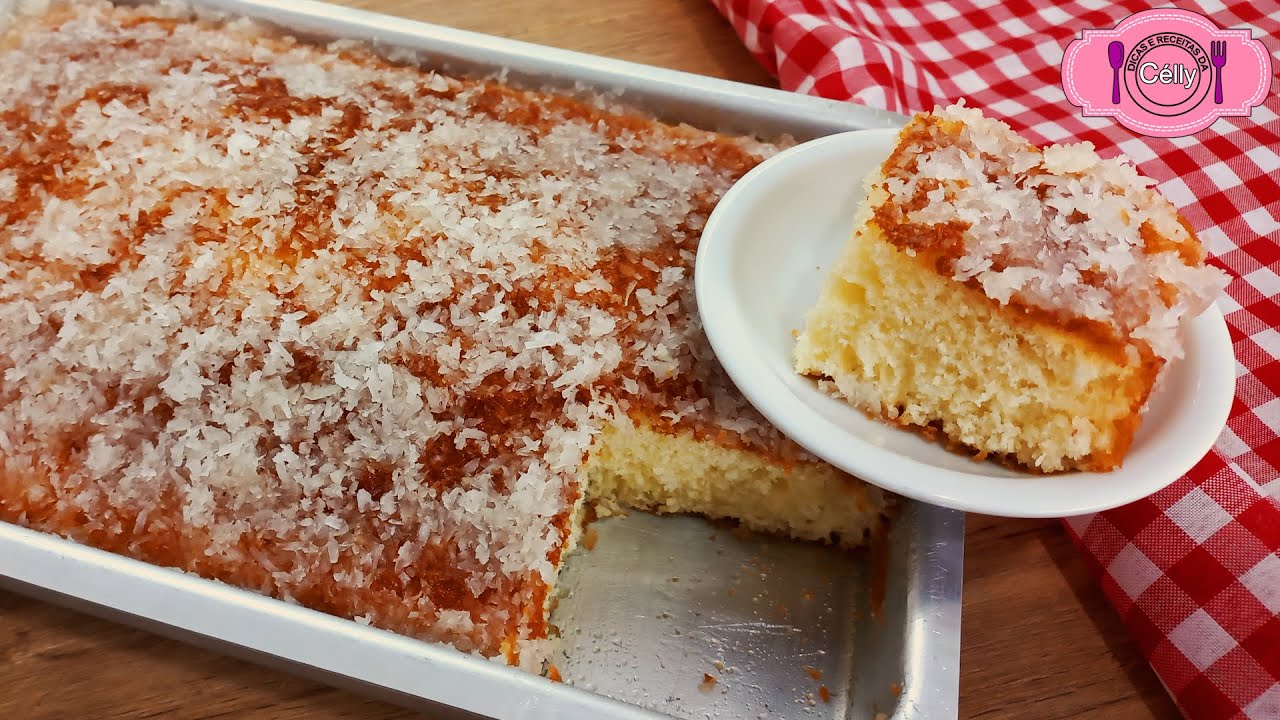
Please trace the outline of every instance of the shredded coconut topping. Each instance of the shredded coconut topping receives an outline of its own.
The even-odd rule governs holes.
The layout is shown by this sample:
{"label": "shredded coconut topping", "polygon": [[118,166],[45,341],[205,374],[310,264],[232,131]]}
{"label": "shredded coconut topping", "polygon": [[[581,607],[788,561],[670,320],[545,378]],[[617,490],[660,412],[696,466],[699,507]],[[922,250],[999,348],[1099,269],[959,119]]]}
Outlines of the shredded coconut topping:
{"label": "shredded coconut topping", "polygon": [[546,589],[558,567],[586,453],[604,423],[633,421],[710,436],[793,460],[803,458],[739,397],[715,363],[693,307],[691,272],[698,235],[713,204],[735,179],[774,150],[770,145],[659,123],[588,102],[396,66],[350,44],[321,49],[269,34],[248,23],[195,21],[173,6],[127,9],[93,1],[17,19],[0,52],[0,515],[154,562],[173,565],[384,627],[496,655],[512,639],[542,637]]}
{"label": "shredded coconut topping", "polygon": [[1202,246],[1174,209],[1123,157],[1102,159],[1088,142],[1036,149],[1007,126],[961,104],[916,117],[903,131],[903,142],[884,166],[886,201],[876,211],[877,220],[893,243],[939,256],[939,270],[982,289],[993,300],[1039,309],[1064,322],[1082,322],[1098,327],[1114,340],[1141,342],[1157,357],[1168,359],[1182,355],[1177,332],[1180,320],[1200,313],[1225,286],[1226,273],[1205,265]]}

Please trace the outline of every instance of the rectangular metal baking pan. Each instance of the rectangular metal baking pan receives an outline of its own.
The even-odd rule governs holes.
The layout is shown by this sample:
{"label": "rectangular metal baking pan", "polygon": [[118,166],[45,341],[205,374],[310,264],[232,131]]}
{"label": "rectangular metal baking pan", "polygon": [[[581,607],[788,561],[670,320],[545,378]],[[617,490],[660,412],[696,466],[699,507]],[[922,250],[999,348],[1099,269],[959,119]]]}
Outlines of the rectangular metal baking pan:
{"label": "rectangular metal baking pan", "polygon": [[[560,685],[497,663],[350,622],[180,572],[159,568],[0,522],[0,585],[343,685],[443,716],[513,718],[855,718],[938,719],[957,715],[963,514],[909,501],[896,519],[882,551],[850,553],[808,544],[742,535],[692,517],[656,517],[641,513],[598,521],[596,547],[569,557],[554,620],[565,647],[557,664],[566,682]],[[710,129],[806,139],[844,130],[900,125],[903,117],[852,105],[471,33],[305,0],[196,0],[197,7],[260,19],[309,40],[358,39],[388,50],[414,50],[428,67],[474,76],[503,72],[515,84],[617,93],[621,102],[659,117]]]}

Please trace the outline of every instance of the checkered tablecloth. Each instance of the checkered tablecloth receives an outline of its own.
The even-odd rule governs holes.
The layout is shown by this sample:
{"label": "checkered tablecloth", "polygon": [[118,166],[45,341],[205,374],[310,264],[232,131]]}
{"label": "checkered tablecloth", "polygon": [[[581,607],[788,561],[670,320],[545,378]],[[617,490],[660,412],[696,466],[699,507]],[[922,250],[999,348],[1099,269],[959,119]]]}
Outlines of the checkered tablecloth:
{"label": "checkered tablecloth", "polygon": [[[1248,118],[1225,118],[1190,138],[1156,139],[1136,135],[1107,118],[1084,118],[1065,98],[1059,71],[1064,49],[1084,28],[1107,28],[1151,4],[1136,1],[1070,0],[1054,4],[999,0],[713,0],[757,59],[788,89],[909,113],[962,99],[1011,125],[1037,143],[1091,140],[1103,155],[1125,152],[1181,211],[1210,251],[1211,261],[1233,277],[1220,304],[1229,325],[1237,361],[1237,394],[1228,424],[1211,452],[1187,476],[1149,498],[1115,510],[1065,521],[1105,592],[1182,711],[1192,720],[1280,720],[1280,397],[1280,101],[1276,91]],[[1280,71],[1280,3],[1230,0],[1177,5],[1204,13],[1222,27],[1250,28],[1271,50],[1273,67]]]}

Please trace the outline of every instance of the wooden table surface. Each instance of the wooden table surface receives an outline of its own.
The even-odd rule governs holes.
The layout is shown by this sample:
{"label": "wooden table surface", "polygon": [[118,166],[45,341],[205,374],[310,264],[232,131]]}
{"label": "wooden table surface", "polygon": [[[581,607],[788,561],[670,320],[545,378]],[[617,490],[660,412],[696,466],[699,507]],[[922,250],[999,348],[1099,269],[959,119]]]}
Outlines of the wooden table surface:
{"label": "wooden table surface", "polygon": [[[968,521],[964,595],[960,715],[965,718],[1177,718],[1178,713],[1086,571],[1058,522],[1010,520],[971,516]],[[355,695],[8,593],[0,594],[0,718],[409,718],[414,714]],[[704,0],[472,0],[346,0],[351,4],[405,17],[742,81],[772,85],[772,79],[752,61],[728,26]]]}

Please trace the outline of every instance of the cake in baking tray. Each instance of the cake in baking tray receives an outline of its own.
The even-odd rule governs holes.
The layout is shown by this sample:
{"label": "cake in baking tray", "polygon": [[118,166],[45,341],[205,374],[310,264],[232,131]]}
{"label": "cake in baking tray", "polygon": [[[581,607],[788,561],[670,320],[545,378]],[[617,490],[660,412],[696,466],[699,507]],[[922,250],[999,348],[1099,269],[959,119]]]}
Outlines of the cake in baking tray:
{"label": "cake in baking tray", "polygon": [[1140,423],[1142,410],[1164,364],[1180,356],[1179,322],[1200,313],[1225,284],[1225,273],[1204,264],[1205,252],[1188,224],[1124,159],[1101,159],[1088,143],[1037,148],[982,112],[959,105],[914,117],[901,132],[891,155],[869,179],[852,237],[830,275],[795,347],[796,370],[821,379],[821,386],[877,417],[940,436],[949,444],[1036,471],[1109,470],[1119,467]]}
{"label": "cake in baking tray", "polygon": [[859,545],[890,506],[886,495],[818,462],[784,439],[741,399],[714,360],[693,306],[692,265],[701,227],[718,198],[737,178],[776,149],[767,143],[658,122],[586,100],[433,73],[385,61],[356,45],[310,46],[247,23],[194,20],[172,5],[129,9],[88,1],[13,16],[0,47],[0,518],[152,562],[191,571],[342,616],[536,668],[546,652],[547,614],[557,575],[592,498],[633,507],[737,519],[750,528],[845,545]]}

